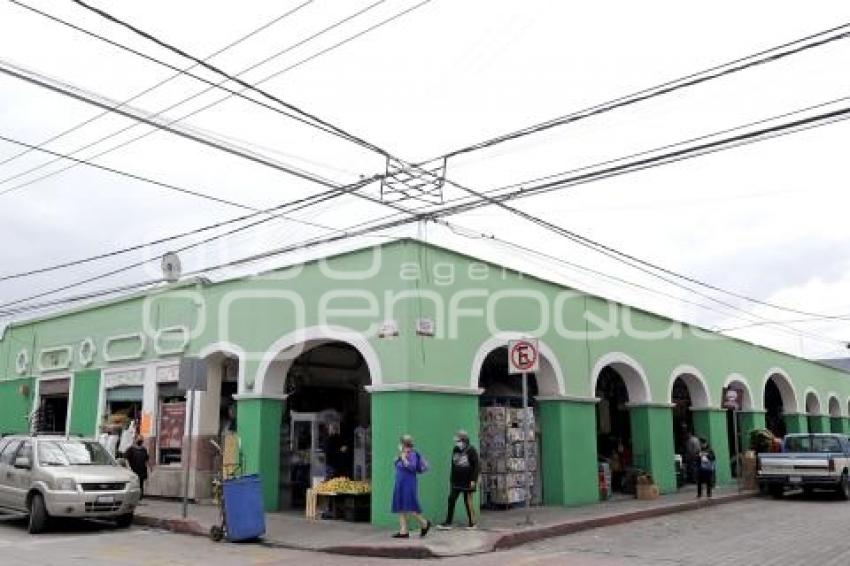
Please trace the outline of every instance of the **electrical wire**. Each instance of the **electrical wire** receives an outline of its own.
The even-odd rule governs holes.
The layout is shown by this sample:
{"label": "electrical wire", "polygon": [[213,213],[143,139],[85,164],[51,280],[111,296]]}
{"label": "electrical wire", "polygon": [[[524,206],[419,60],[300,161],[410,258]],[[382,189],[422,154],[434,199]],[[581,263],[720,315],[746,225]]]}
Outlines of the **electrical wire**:
{"label": "electrical wire", "polygon": [[587,108],[449,152],[423,162],[428,163],[435,160],[448,158],[475,151],[598,115],[620,108],[743,71],[761,65],[769,63],[850,37],[850,22],[841,25],[709,68],[610,100]]}
{"label": "electrical wire", "polygon": [[[357,11],[263,59],[241,70],[239,75],[249,72],[277,58],[330,32],[387,1],[379,0]],[[299,67],[399,18],[413,9],[409,9],[399,13],[367,28],[267,76],[254,83],[261,84],[278,76]],[[72,164],[66,167],[4,190],[0,195],[21,189],[63,173],[76,166]],[[75,154],[141,125],[135,122],[74,150],[70,154]],[[168,124],[174,124],[212,108],[231,98],[232,94],[227,95],[168,122]],[[120,149],[158,132],[157,128],[116,145],[88,158],[93,159]],[[156,118],[162,114],[213,90],[216,87],[209,87],[184,98],[152,115]],[[26,172],[29,173],[56,162],[52,160]],[[228,80],[222,80],[219,84],[225,84]]]}
{"label": "electrical wire", "polygon": [[[343,129],[320,118],[316,115],[293,104],[287,102],[272,94],[225,71],[220,68],[177,47],[102,9],[93,6],[81,0],[70,0],[70,1],[107,20],[127,29],[137,35],[187,59],[239,85],[268,99],[289,110],[298,114],[336,134],[341,137],[384,156],[389,155],[385,150]],[[424,0],[419,6],[426,4],[432,0]]]}
{"label": "electrical wire", "polygon": [[[211,59],[233,48],[289,17],[316,0],[306,0],[306,1],[276,17],[257,28],[231,42],[207,56],[205,59]],[[183,75],[197,66],[197,64],[193,64],[171,75],[151,86],[139,92],[120,103],[122,107],[155,90],[169,83]],[[56,134],[38,144],[39,147],[43,147],[68,135],[108,115],[110,111],[104,111],[94,116]],[[49,14],[16,0],[8,0],[13,4],[84,33],[90,33],[85,30]],[[33,150],[26,150],[0,161],[1,166],[26,155]]]}

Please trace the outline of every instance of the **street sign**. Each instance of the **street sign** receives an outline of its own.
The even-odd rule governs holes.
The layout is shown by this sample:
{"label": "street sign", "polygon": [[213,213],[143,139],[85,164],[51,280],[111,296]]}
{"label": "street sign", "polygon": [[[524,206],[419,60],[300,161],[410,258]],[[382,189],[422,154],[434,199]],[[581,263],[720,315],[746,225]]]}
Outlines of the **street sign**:
{"label": "street sign", "polygon": [[539,371],[539,356],[538,343],[537,339],[530,338],[526,339],[512,340],[508,342],[508,373],[512,374],[533,373]]}
{"label": "street sign", "polygon": [[193,357],[184,357],[180,360],[178,379],[178,388],[183,391],[207,391],[207,367],[206,360]]}

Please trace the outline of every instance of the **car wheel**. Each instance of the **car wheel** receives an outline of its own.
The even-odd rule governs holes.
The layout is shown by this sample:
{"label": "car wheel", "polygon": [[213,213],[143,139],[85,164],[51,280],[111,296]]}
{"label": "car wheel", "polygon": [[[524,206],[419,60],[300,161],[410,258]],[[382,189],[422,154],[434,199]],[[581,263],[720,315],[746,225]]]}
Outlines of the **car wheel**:
{"label": "car wheel", "polygon": [[49,516],[46,509],[42,495],[37,493],[32,496],[29,507],[29,515],[28,532],[31,534],[37,534],[43,532],[46,528],[49,520]]}
{"label": "car wheel", "polygon": [[842,474],[841,480],[839,484],[838,490],[838,494],[841,499],[846,501],[850,499],[850,482],[848,482],[848,476],[846,472]]}
{"label": "car wheel", "polygon": [[133,518],[134,516],[132,512],[119,516],[116,520],[116,524],[118,528],[126,528],[130,527],[133,522]]}

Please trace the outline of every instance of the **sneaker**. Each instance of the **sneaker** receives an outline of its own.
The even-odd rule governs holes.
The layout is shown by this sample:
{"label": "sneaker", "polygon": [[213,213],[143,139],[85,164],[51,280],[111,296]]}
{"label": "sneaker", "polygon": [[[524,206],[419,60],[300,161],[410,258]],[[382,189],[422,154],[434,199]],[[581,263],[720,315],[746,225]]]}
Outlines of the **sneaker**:
{"label": "sneaker", "polygon": [[399,532],[392,535],[392,538],[406,539],[409,538],[409,533],[401,533]]}
{"label": "sneaker", "polygon": [[439,524],[435,527],[439,530],[444,531],[448,531],[453,529],[453,528],[452,524],[446,523],[441,523],[443,524]]}
{"label": "sneaker", "polygon": [[477,530],[478,528],[478,524],[474,524],[472,525],[470,525],[463,528],[466,530]]}
{"label": "sneaker", "polygon": [[421,529],[420,533],[420,537],[424,538],[425,537],[426,537],[432,525],[431,521],[427,521],[426,525]]}

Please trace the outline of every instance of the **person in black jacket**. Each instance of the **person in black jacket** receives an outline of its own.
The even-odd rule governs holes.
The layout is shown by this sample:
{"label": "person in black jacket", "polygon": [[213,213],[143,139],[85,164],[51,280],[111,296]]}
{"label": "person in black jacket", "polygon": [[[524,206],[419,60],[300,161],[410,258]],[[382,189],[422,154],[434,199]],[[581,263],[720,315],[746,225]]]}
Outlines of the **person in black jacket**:
{"label": "person in black jacket", "polygon": [[697,498],[701,498],[703,485],[705,484],[708,498],[712,498],[712,489],[714,482],[716,456],[713,450],[706,440],[700,438],[701,444],[701,449],[698,456],[697,483]]}
{"label": "person in black jacket", "polygon": [[446,521],[437,527],[444,530],[452,528],[454,512],[458,497],[462,492],[470,529],[476,527],[475,516],[473,505],[473,496],[477,488],[480,469],[479,458],[476,449],[470,445],[468,434],[462,430],[455,434],[455,446],[452,452],[452,457],[450,483],[450,491]]}
{"label": "person in black jacket", "polygon": [[134,445],[126,450],[124,456],[130,468],[139,478],[140,490],[140,497],[144,498],[144,485],[148,475],[149,457],[148,452],[144,445],[144,440],[141,435],[137,435]]}

